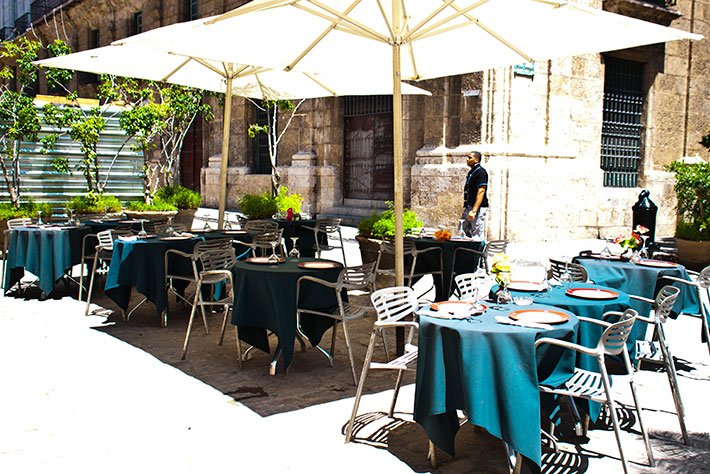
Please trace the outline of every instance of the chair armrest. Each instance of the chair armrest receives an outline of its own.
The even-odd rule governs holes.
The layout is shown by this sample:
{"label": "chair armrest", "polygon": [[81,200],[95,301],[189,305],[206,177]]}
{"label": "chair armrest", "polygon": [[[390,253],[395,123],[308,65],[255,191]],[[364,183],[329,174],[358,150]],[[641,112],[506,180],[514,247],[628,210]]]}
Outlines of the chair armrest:
{"label": "chair armrest", "polygon": [[421,249],[415,249],[413,253],[416,255],[421,255],[431,251],[435,251],[441,254],[442,250],[440,247],[427,247],[429,248]]}
{"label": "chair armrest", "polygon": [[[602,326],[607,327],[611,326],[612,324],[605,321],[584,317],[579,316],[577,320],[584,322],[598,325]],[[607,313],[604,314],[605,318],[608,313]],[[624,313],[620,313],[618,314],[622,314]]]}
{"label": "chair armrest", "polygon": [[169,249],[165,251],[165,257],[167,261],[168,254],[173,254],[190,259],[195,259],[197,258],[193,254],[189,254],[176,249]]}
{"label": "chair armrest", "polygon": [[536,349],[539,345],[546,344],[554,345],[592,356],[599,356],[600,354],[597,348],[593,349],[573,343],[557,339],[549,338],[541,338],[535,341],[535,347]]}
{"label": "chair armrest", "polygon": [[301,281],[309,281],[328,287],[328,288],[337,289],[338,286],[337,283],[331,282],[318,278],[310,276],[303,276],[298,279],[297,285],[300,285]]}
{"label": "chair armrest", "polygon": [[650,324],[655,324],[655,320],[653,318],[639,315],[637,315],[636,318],[637,320]]}
{"label": "chair armrest", "polygon": [[229,277],[233,276],[231,271],[226,269],[221,269],[223,270],[217,270],[201,271],[200,274],[200,279],[201,279],[206,276],[222,276]]}
{"label": "chair armrest", "polygon": [[659,277],[662,279],[669,280],[695,287],[697,288],[699,286],[697,282],[687,280],[676,277],[663,275],[663,276]]}
{"label": "chair armrest", "polygon": [[397,327],[412,327],[418,329],[419,325],[417,322],[411,321],[375,321],[374,326],[378,328]]}
{"label": "chair armrest", "polygon": [[655,302],[655,300],[648,298],[640,296],[634,295],[629,295],[630,298],[652,304],[656,303]]}
{"label": "chair armrest", "polygon": [[313,231],[317,233],[318,231],[316,227],[311,227],[304,225],[303,224],[302,228],[307,229]]}

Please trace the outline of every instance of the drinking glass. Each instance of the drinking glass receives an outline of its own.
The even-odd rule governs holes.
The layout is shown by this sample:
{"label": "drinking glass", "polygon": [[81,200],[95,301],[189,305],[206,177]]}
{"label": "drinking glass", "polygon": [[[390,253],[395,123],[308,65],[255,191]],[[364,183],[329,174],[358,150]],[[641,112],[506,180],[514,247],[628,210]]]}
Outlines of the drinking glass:
{"label": "drinking glass", "polygon": [[141,228],[138,234],[138,237],[141,238],[146,238],[147,236],[147,232],[145,231],[144,224],[145,221],[143,220],[140,221],[141,227]]}
{"label": "drinking glass", "polygon": [[173,218],[171,215],[168,219],[168,227],[166,228],[166,232],[168,235],[172,235],[175,233],[175,229],[174,229],[172,224],[173,222]]}
{"label": "drinking glass", "polygon": [[205,222],[204,226],[203,227],[203,231],[208,232],[212,230],[209,224],[209,222]]}
{"label": "drinking glass", "polygon": [[457,235],[458,233],[458,237],[463,238],[467,237],[463,227],[464,227],[464,224],[465,220],[463,219],[459,219],[459,225]]}
{"label": "drinking glass", "polygon": [[39,225],[43,225],[44,223],[42,219],[42,211],[40,210],[37,211],[38,216],[38,220],[37,224]]}
{"label": "drinking glass", "polygon": [[66,225],[68,226],[73,224],[73,218],[72,220],[71,210],[67,207],[65,208],[67,215],[67,220],[65,224]]}
{"label": "drinking glass", "polygon": [[272,249],[272,253],[268,258],[268,262],[271,263],[278,263],[279,259],[276,253],[276,247],[277,243],[275,242],[270,242]]}
{"label": "drinking glass", "polygon": [[610,239],[603,239],[605,240],[605,244],[604,248],[600,251],[600,256],[603,257],[607,258],[611,256],[611,251],[609,248]]}
{"label": "drinking glass", "polygon": [[292,243],[292,248],[289,252],[288,256],[291,258],[296,259],[300,258],[300,253],[298,249],[297,243],[298,241],[298,237],[291,237]]}
{"label": "drinking glass", "polygon": [[229,219],[225,219],[225,223],[223,229],[227,231],[232,230],[232,227],[230,222]]}
{"label": "drinking glass", "polygon": [[108,213],[108,206],[104,206],[104,214],[102,218],[103,219],[109,219],[110,217]]}
{"label": "drinking glass", "polygon": [[649,252],[647,246],[647,241],[649,237],[645,235],[641,235],[642,242],[642,246],[639,252],[639,257],[644,259],[649,258]]}

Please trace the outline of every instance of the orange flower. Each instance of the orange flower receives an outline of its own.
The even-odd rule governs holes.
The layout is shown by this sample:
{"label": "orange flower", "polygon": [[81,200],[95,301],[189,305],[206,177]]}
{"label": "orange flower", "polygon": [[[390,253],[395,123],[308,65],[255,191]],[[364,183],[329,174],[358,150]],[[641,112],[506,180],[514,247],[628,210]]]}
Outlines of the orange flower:
{"label": "orange flower", "polygon": [[441,229],[436,231],[434,235],[437,240],[442,241],[446,241],[450,240],[451,236],[451,232],[449,230],[445,229]]}

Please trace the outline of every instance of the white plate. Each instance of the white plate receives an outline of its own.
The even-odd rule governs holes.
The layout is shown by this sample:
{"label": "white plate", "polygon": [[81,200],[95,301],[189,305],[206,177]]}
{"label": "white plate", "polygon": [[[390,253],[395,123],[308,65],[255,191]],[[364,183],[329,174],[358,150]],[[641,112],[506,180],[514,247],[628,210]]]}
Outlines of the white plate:
{"label": "white plate", "polygon": [[648,259],[644,260],[639,260],[636,264],[643,266],[653,267],[660,268],[674,268],[677,266],[675,263],[659,260]]}
{"label": "white plate", "polygon": [[302,262],[297,265],[302,268],[313,269],[326,269],[335,268],[339,266],[339,264],[332,262],[320,262],[317,261],[313,262]]}
{"label": "white plate", "polygon": [[508,286],[509,290],[524,291],[535,292],[544,291],[545,289],[544,285],[540,282],[526,281],[512,281]]}
{"label": "white plate", "polygon": [[556,324],[563,323],[569,320],[569,316],[567,314],[557,311],[551,310],[529,309],[513,311],[508,315],[510,319],[523,323],[530,322],[540,324]]}
{"label": "white plate", "polygon": [[602,300],[618,298],[619,294],[617,292],[609,290],[602,289],[588,288],[571,288],[566,291],[567,295],[579,298],[586,299]]}

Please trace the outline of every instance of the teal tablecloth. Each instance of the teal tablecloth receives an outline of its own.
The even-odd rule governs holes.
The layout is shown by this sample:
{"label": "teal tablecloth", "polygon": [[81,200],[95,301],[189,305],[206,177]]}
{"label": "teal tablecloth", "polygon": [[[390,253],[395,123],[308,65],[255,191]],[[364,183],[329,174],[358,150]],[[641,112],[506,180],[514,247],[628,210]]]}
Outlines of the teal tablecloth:
{"label": "teal tablecloth", "polygon": [[[484,243],[482,242],[466,240],[458,240],[440,241],[430,238],[413,238],[416,248],[421,250],[432,247],[441,249],[443,265],[443,286],[438,277],[434,277],[434,282],[436,290],[436,301],[441,301],[448,300],[452,290],[449,285],[454,265],[453,259],[455,250],[460,247],[481,251]],[[470,273],[475,271],[479,264],[478,258],[472,254],[467,252],[459,252],[455,270],[457,274]],[[417,261],[416,272],[427,272],[439,270],[440,265],[438,252],[430,252],[419,257]]]}
{"label": "teal tablecloth", "polygon": [[[532,463],[539,471],[541,458],[539,382],[557,387],[571,376],[574,365],[574,352],[547,345],[542,345],[536,353],[533,342],[540,337],[551,337],[574,341],[578,318],[570,314],[570,320],[549,330],[525,328],[496,323],[494,317],[507,315],[509,311],[489,310],[479,318],[482,323],[472,323],[465,320],[445,320],[422,316],[420,321],[414,419],[423,426],[431,440],[444,451],[454,455],[454,439],[459,427],[456,410],[463,410],[472,424],[483,427],[491,434],[503,440]],[[535,304],[526,308],[553,308]],[[522,308],[509,306],[510,310]]]}
{"label": "teal tablecloth", "polygon": [[[653,298],[662,287],[673,282],[663,279],[664,276],[671,276],[691,281],[685,268],[681,265],[671,268],[658,268],[639,265],[630,262],[614,261],[581,257],[576,257],[575,261],[583,265],[589,274],[589,278],[597,284],[606,286],[620,290],[628,294]],[[680,313],[693,314],[700,314],[698,294],[689,286],[677,283],[673,284],[681,290],[673,310],[676,315]],[[651,305],[632,299],[631,306],[641,314],[648,316]]]}
{"label": "teal tablecloth", "polygon": [[61,278],[72,266],[80,263],[83,237],[91,231],[88,227],[48,227],[44,228],[30,227],[23,227],[15,229],[11,232],[6,265],[4,291],[6,292],[22,279],[25,269],[39,278],[39,286],[42,292],[48,295],[53,291],[55,282]]}
{"label": "teal tablecloth", "polygon": [[[238,262],[233,269],[235,290],[235,299],[231,322],[238,327],[241,340],[269,354],[268,330],[278,336],[282,352],[284,367],[288,367],[292,359],[296,334],[296,287],[298,279],[302,276],[308,275],[334,282],[342,270],[341,264],[332,269],[305,269],[298,266],[300,262],[315,261],[311,258],[302,258],[295,260],[289,259],[280,265],[264,265]],[[334,309],[337,305],[335,294],[332,289],[311,283],[302,284],[300,306],[304,308],[317,309]],[[301,323],[302,329],[313,346],[318,345],[323,334],[334,324],[332,319],[311,315],[303,316]]]}

